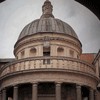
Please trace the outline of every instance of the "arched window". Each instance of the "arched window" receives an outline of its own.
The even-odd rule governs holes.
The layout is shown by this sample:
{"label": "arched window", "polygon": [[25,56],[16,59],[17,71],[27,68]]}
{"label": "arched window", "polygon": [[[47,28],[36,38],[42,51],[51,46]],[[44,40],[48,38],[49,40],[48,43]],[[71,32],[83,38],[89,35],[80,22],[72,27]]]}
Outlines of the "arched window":
{"label": "arched window", "polygon": [[30,51],[30,57],[32,57],[36,56],[36,48],[31,48]]}
{"label": "arched window", "polygon": [[63,47],[58,47],[57,50],[57,55],[60,56],[64,56],[64,51]]}

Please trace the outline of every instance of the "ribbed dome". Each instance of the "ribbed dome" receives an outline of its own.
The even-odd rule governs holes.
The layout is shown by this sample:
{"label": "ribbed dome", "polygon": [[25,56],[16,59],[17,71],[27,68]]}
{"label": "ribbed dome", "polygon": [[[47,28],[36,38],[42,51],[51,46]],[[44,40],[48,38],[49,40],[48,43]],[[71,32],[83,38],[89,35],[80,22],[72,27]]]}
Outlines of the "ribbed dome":
{"label": "ribbed dome", "polygon": [[76,34],[72,28],[70,27],[72,26],[70,26],[66,23],[58,19],[52,18],[40,18],[42,19],[38,19],[32,22],[26,26],[25,27],[22,31],[19,37],[19,39],[23,38],[23,37],[31,35],[37,33],[41,32],[42,35],[42,32],[48,32],[52,33],[50,32],[57,33],[62,33],[67,34],[76,38],[78,38]]}
{"label": "ribbed dome", "polygon": [[52,6],[50,1],[48,0],[46,0],[44,3],[44,5],[42,7],[43,14],[42,14],[41,18],[36,20],[32,22],[26,26],[25,27],[22,31],[18,39],[19,40],[24,37],[38,33],[46,32],[51,33],[51,32],[56,33],[60,33],[67,34],[74,37],[78,39],[77,35],[76,34],[72,28],[71,26],[64,22],[58,19],[54,18],[53,13],[52,15],[53,6]]}

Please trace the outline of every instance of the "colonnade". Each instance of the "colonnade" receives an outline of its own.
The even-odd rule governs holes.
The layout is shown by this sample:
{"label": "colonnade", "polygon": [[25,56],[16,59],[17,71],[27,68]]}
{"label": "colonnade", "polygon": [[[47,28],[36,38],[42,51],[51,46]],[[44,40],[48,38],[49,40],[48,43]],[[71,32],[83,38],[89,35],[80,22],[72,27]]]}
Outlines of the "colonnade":
{"label": "colonnade", "polygon": [[[36,82],[34,83],[32,83],[32,100],[38,100],[38,83]],[[55,96],[56,100],[61,100],[61,87],[62,83],[58,82],[59,83],[55,83]],[[83,100],[82,97],[82,91],[81,87],[83,86],[79,85],[76,85],[76,95],[77,99],[75,100]],[[18,85],[17,85],[13,87],[13,100],[18,100]],[[7,92],[5,87],[0,93],[0,100],[7,100]],[[94,98],[97,98],[93,96],[95,96],[94,92],[95,93],[93,89],[91,87],[89,90],[89,100],[97,100]]]}

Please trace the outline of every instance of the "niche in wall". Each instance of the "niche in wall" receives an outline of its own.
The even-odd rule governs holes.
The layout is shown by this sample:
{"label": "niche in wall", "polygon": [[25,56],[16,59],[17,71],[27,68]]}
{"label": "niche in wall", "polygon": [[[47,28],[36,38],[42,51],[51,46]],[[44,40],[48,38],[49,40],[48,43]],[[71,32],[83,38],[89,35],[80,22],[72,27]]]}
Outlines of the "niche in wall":
{"label": "niche in wall", "polygon": [[36,47],[35,49],[34,47],[30,49],[30,57],[32,57],[36,56]]}
{"label": "niche in wall", "polygon": [[62,47],[58,47],[57,50],[57,56],[64,56],[64,48]]}
{"label": "niche in wall", "polygon": [[72,57],[73,59],[74,55],[74,51],[72,50],[70,50],[70,57]]}

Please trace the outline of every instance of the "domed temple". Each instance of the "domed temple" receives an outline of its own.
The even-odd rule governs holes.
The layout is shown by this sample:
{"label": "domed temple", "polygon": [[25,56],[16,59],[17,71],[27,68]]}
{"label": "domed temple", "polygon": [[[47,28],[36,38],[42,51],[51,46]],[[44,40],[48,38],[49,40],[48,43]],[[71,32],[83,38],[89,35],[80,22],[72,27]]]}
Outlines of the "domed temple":
{"label": "domed temple", "polygon": [[14,47],[14,54],[16,59],[1,59],[0,62],[0,100],[100,100],[100,90],[99,79],[100,59],[100,50],[96,56],[92,54],[82,54],[82,45],[77,35],[71,26],[59,19],[55,18],[53,14],[52,15],[53,7],[49,0],[46,0],[43,5],[42,8],[43,15],[39,18],[41,19],[37,19],[26,25],[20,34],[18,39]]}

